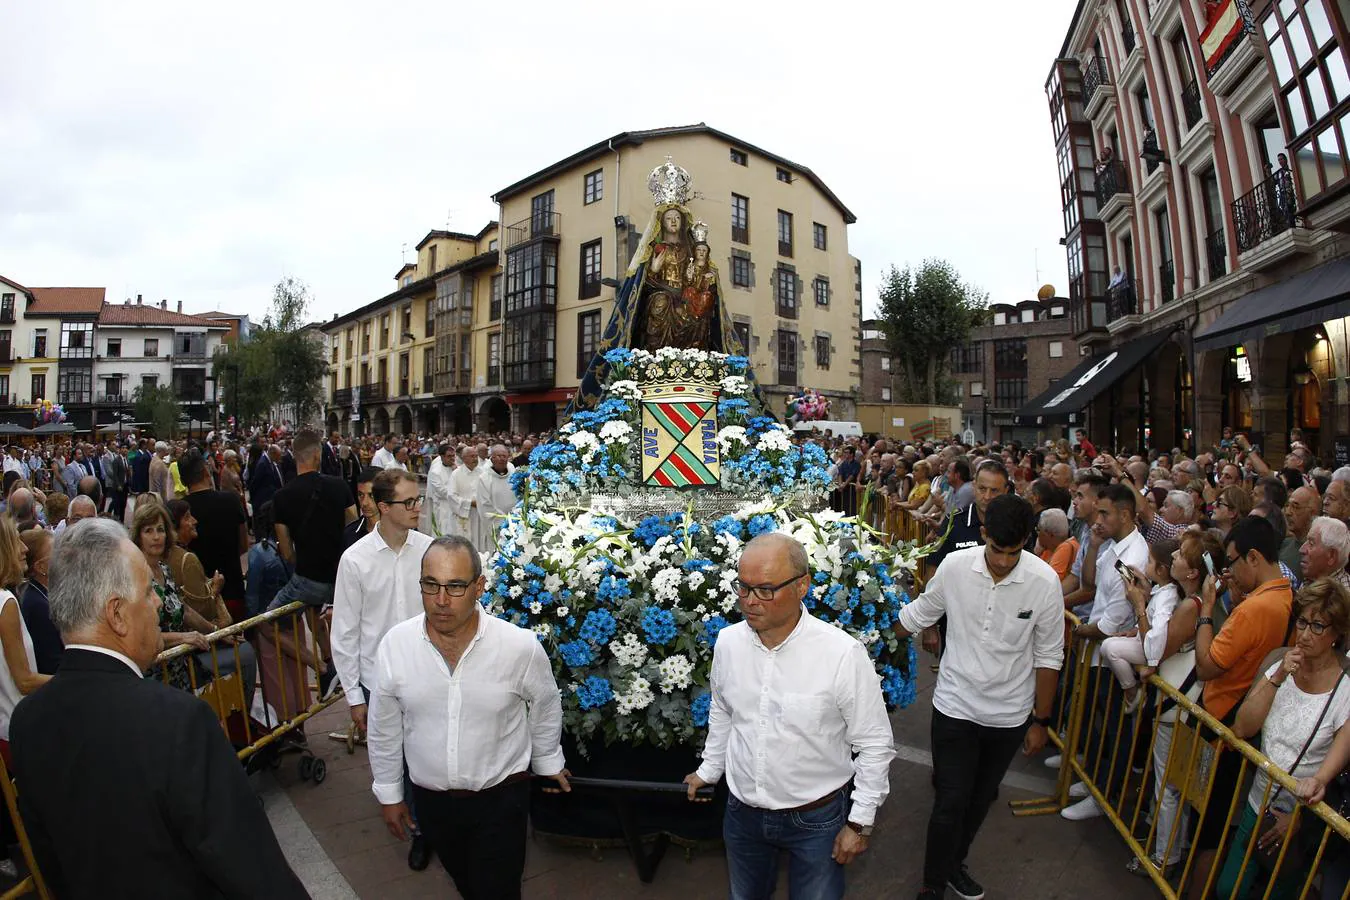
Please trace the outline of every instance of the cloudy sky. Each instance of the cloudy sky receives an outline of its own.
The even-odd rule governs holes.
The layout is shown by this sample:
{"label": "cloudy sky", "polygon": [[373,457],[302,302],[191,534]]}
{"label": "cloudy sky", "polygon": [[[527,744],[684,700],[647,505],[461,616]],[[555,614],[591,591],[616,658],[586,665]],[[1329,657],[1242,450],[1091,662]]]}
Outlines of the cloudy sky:
{"label": "cloudy sky", "polygon": [[865,302],[872,305],[882,269],[942,256],[998,302],[1026,299],[1045,281],[1067,291],[1054,155],[1043,85],[1072,17],[1073,0],[1044,0],[1015,7],[993,0],[934,3],[678,3],[436,2],[235,4],[11,2],[4,8],[6,77],[0,80],[0,273],[26,285],[106,285],[110,301],[131,296],[262,315],[277,279],[292,275],[311,285],[315,319],[349,310],[389,292],[402,257],[431,227],[475,231],[496,215],[492,191],[598,140],[622,131],[703,122],[812,167],[857,215],[849,249],[863,260]]}

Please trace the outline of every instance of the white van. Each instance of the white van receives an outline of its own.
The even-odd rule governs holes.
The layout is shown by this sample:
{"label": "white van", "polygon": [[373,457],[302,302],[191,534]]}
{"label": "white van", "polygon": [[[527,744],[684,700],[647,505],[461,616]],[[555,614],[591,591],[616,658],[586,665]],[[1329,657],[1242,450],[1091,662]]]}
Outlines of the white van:
{"label": "white van", "polygon": [[828,431],[834,436],[849,437],[861,437],[863,432],[860,422],[853,421],[823,420],[799,421],[794,427],[794,431],[798,433],[809,432],[816,432],[823,435]]}

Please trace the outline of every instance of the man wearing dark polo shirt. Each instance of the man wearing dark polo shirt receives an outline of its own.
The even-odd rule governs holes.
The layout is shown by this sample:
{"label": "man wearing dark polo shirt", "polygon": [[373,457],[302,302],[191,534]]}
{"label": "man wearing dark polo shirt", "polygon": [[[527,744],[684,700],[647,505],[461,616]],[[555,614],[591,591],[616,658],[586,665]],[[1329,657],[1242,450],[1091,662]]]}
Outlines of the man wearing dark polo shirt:
{"label": "man wearing dark polo shirt", "polygon": [[178,463],[180,478],[189,490],[186,499],[197,522],[197,537],[187,548],[198,557],[206,573],[218,572],[225,578],[220,594],[235,622],[245,618],[245,588],[241,560],[248,547],[246,516],[242,501],[237,494],[215,490],[208,467],[200,451],[194,448],[185,453]]}

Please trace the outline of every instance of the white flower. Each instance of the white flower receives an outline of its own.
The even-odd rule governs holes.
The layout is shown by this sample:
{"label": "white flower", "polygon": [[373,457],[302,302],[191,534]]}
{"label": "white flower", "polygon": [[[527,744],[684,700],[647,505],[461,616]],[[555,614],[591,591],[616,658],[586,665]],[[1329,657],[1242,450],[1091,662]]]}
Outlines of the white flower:
{"label": "white flower", "polygon": [[518,599],[523,594],[524,590],[523,586],[517,583],[510,586],[508,590],[509,595],[514,599]]}
{"label": "white flower", "polygon": [[619,714],[625,715],[637,710],[645,709],[654,699],[650,683],[640,675],[635,675],[627,691],[615,697]]}
{"label": "white flower", "polygon": [[859,570],[855,575],[856,585],[860,588],[866,586],[871,580],[870,576],[864,571]]}
{"label": "white flower", "polygon": [[658,666],[660,677],[660,687],[663,693],[669,693],[673,690],[686,689],[689,685],[692,678],[693,665],[684,654],[675,654],[661,661]]}
{"label": "white flower", "polygon": [[555,573],[549,573],[544,580],[544,590],[550,593],[556,593],[561,590],[564,584],[560,576]]}
{"label": "white flower", "polygon": [[642,393],[636,381],[629,379],[616,381],[610,385],[609,391],[612,396],[623,399],[636,401],[641,399]]}
{"label": "white flower", "polygon": [[513,582],[523,582],[528,578],[523,568],[518,566],[512,569],[512,578]]}
{"label": "white flower", "polygon": [[579,456],[583,462],[588,462],[593,455],[599,448],[599,442],[594,434],[584,431],[580,431],[570,435],[567,439],[576,449]]}
{"label": "white flower", "polygon": [[603,425],[600,431],[600,438],[606,443],[627,443],[634,429],[626,422],[621,420],[611,420]]}
{"label": "white flower", "polygon": [[717,435],[717,440],[720,450],[725,453],[730,453],[736,444],[749,446],[745,430],[743,426],[729,425],[721,428]]}
{"label": "white flower", "polygon": [[788,451],[792,446],[787,431],[780,426],[766,431],[759,437],[758,448],[761,452],[772,451]]}
{"label": "white flower", "polygon": [[648,652],[646,644],[632,632],[625,632],[620,640],[611,640],[609,647],[615,658],[621,666],[632,669],[638,668],[645,662]]}
{"label": "white flower", "polygon": [[720,387],[723,394],[740,396],[749,392],[749,386],[746,380],[743,376],[733,376],[723,377],[720,382]]}
{"label": "white flower", "polygon": [[542,611],[542,605],[537,601],[530,603],[529,609],[532,614],[537,615]]}
{"label": "white flower", "polygon": [[696,590],[703,586],[706,580],[706,576],[700,571],[695,570],[688,573],[684,578],[689,589]]}
{"label": "white flower", "polygon": [[559,618],[566,618],[569,613],[569,608],[565,606],[560,606],[556,608],[556,613]]}
{"label": "white flower", "polygon": [[666,568],[656,573],[651,580],[652,589],[657,601],[672,604],[678,601],[680,587],[683,581],[683,572],[678,568]]}
{"label": "white flower", "polygon": [[695,614],[701,616],[707,616],[707,608],[705,604],[699,604],[695,607],[694,612]]}
{"label": "white flower", "polygon": [[532,627],[530,630],[539,635],[546,637],[550,635],[552,631],[552,626],[547,623],[541,623]]}

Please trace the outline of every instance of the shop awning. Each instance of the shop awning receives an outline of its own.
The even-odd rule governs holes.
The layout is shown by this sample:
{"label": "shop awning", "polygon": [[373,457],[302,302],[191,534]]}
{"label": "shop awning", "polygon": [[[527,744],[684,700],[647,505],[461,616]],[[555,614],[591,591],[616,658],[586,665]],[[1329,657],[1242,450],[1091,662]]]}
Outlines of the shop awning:
{"label": "shop awning", "polygon": [[1341,258],[1245,295],[1226,309],[1222,315],[1195,337],[1196,351],[1225,348],[1316,325],[1350,315],[1350,258]]}
{"label": "shop awning", "polygon": [[1049,389],[1019,410],[1015,416],[1015,424],[1029,426],[1057,423],[1077,424],[1083,420],[1077,416],[1097,396],[1133,370],[1163,344],[1171,334],[1171,330],[1152,333],[1129,342],[1103,355],[1086,358],[1074,369]]}
{"label": "shop awning", "polygon": [[570,401],[576,392],[576,388],[560,388],[548,391],[529,393],[505,394],[505,401],[512,406],[536,403],[554,403]]}

